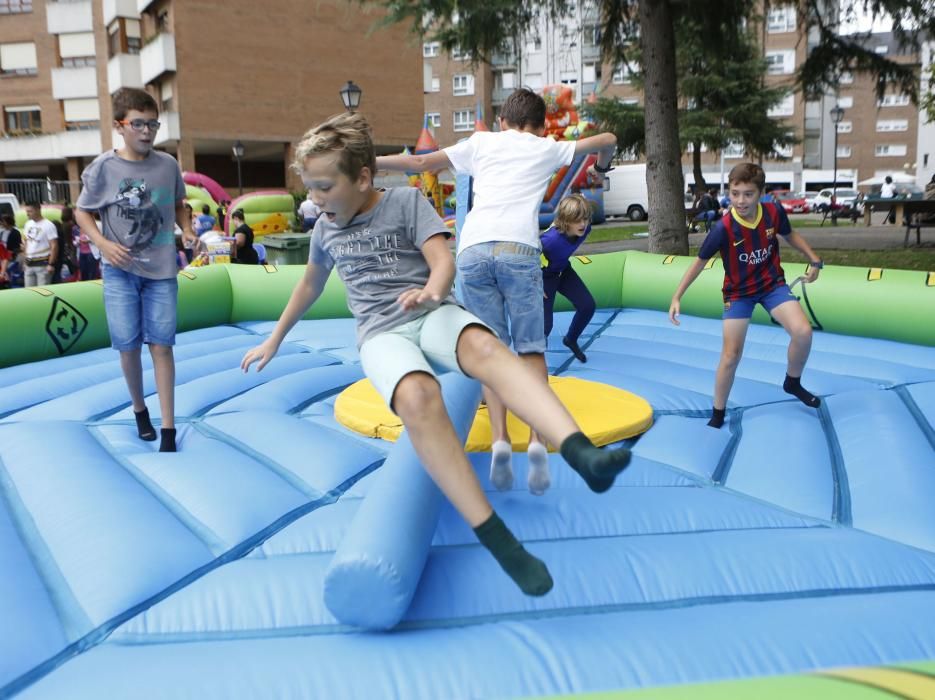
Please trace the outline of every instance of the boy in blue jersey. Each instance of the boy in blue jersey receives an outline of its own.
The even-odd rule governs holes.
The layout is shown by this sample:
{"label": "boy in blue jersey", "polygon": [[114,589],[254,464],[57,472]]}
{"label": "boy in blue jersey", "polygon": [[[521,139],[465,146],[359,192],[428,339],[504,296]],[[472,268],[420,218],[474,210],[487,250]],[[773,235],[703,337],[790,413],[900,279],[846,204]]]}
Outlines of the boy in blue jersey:
{"label": "boy in blue jersey", "polygon": [[815,282],[823,264],[805,240],[793,230],[782,207],[774,203],[760,203],[765,181],[765,173],[761,167],[752,163],[741,163],[732,169],[728,178],[731,209],[712,229],[701,246],[698,257],[686,271],[673,296],[669,312],[670,322],[679,326],[680,299],[710,259],[720,251],[725,271],[723,294],[724,303],[722,351],[716,375],[712,418],[707,425],[720,429],[724,422],[727,400],[742,353],[747,330],[755,305],[759,302],[789,334],[788,363],[783,389],[811,407],[818,408],[821,400],[803,388],[800,381],[811,346],[812,328],[798,302],[786,284],[779,256],[779,235],[811,261],[804,282]]}

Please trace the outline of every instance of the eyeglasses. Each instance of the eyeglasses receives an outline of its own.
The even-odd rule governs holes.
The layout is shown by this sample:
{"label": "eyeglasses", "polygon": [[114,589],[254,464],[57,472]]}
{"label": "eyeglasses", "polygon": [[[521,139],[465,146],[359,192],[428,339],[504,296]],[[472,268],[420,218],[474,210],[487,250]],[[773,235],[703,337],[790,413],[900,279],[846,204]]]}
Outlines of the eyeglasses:
{"label": "eyeglasses", "polygon": [[126,126],[130,126],[135,132],[142,132],[146,126],[151,132],[156,133],[162,124],[157,120],[132,119],[134,120],[118,120],[118,123]]}

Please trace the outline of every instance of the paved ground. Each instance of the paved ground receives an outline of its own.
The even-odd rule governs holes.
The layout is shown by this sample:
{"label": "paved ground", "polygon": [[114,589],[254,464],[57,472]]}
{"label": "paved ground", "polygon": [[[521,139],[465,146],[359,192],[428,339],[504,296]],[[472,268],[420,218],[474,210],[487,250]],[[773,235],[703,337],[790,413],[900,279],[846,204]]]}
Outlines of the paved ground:
{"label": "paved ground", "polygon": [[[797,229],[813,248],[828,249],[853,249],[876,250],[902,247],[905,233],[904,226],[884,225],[867,227],[851,225],[848,221],[832,227],[829,223],[822,227]],[[634,240],[587,243],[582,245],[580,252],[584,254],[616,251],[621,250],[648,250],[648,238]],[[922,228],[922,247],[935,247],[935,229]],[[690,245],[699,245],[704,238],[704,233],[690,234],[689,241]],[[614,221],[609,223],[595,226],[595,229],[617,226],[621,221]],[[916,232],[912,231],[909,243],[914,244]],[[790,217],[794,228],[797,216]]]}

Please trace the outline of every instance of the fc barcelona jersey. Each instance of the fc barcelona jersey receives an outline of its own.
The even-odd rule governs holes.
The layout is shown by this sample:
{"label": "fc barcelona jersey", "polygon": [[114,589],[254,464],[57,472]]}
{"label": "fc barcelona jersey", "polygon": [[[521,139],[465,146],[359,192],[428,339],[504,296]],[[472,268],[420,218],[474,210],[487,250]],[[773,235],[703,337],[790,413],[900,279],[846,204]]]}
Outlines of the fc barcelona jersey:
{"label": "fc barcelona jersey", "polygon": [[697,257],[707,261],[720,251],[725,271],[725,276],[722,289],[724,300],[729,301],[770,292],[785,283],[784,273],[780,263],[778,235],[787,237],[791,232],[791,227],[784,210],[774,203],[763,203],[759,205],[757,217],[751,222],[744,221],[731,210],[711,229],[701,246]]}

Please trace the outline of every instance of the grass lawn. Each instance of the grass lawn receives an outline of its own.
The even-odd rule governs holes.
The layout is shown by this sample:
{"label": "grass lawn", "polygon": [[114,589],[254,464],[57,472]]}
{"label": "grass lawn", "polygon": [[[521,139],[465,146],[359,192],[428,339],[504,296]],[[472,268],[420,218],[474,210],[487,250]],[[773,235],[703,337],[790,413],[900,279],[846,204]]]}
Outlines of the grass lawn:
{"label": "grass lawn", "polygon": [[[909,248],[904,249],[870,250],[825,249],[816,249],[816,253],[821,257],[825,264],[847,266],[929,271],[935,271],[935,248]],[[784,246],[781,252],[782,263],[793,262],[805,262],[805,258],[797,251],[788,246]]]}

